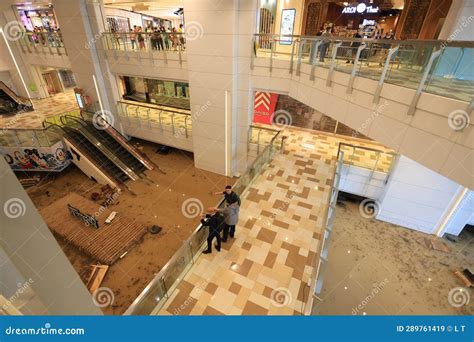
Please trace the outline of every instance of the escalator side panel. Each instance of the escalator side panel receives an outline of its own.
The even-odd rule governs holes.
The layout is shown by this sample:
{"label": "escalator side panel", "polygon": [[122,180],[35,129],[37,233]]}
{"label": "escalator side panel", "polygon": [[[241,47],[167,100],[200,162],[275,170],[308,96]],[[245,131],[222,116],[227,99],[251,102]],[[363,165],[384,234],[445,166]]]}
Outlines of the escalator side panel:
{"label": "escalator side panel", "polygon": [[113,188],[118,187],[118,182],[112,177],[105,173],[102,169],[97,166],[95,161],[91,158],[88,155],[82,148],[71,139],[67,137],[64,137],[64,141],[67,147],[70,151],[72,156],[72,160],[75,165],[85,174],[90,178],[93,179],[99,183],[105,185],[109,185]]}

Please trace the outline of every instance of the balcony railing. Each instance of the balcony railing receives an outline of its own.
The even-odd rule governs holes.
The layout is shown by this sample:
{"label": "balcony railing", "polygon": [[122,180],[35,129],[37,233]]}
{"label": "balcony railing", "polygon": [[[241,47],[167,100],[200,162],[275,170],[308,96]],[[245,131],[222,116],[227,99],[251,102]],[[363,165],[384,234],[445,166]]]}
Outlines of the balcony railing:
{"label": "balcony railing", "polygon": [[151,32],[103,32],[101,35],[104,48],[108,50],[122,51],[128,53],[140,52],[157,53],[161,53],[164,59],[166,60],[169,54],[177,54],[180,63],[182,63],[182,56],[186,48],[186,41],[184,33],[173,33],[169,32],[165,33]]}
{"label": "balcony railing", "polygon": [[133,122],[141,126],[158,129],[163,133],[167,131],[172,133],[175,137],[182,137],[189,138],[192,131],[192,116],[188,110],[175,109],[171,109],[168,107],[142,104],[134,102],[119,101],[117,104],[118,108],[118,112],[121,119],[129,123]]}
{"label": "balcony railing", "polygon": [[18,42],[21,49],[24,53],[34,53],[63,55],[67,55],[67,53],[63,41],[62,36],[60,32],[23,32],[20,36]]}
{"label": "balcony railing", "polygon": [[373,40],[355,38],[291,36],[256,34],[254,40],[251,67],[255,67],[255,58],[268,58],[270,71],[274,66],[274,60],[278,59],[290,61],[290,73],[300,74],[302,64],[311,65],[309,78],[314,81],[316,68],[323,68],[328,69],[327,85],[330,87],[334,70],[350,74],[347,92],[351,92],[355,76],[364,77],[378,81],[379,85],[374,96],[374,102],[378,103],[383,83],[398,85],[416,90],[416,95],[411,106],[409,114],[413,113],[421,92],[426,92],[471,103],[474,96],[474,69],[471,64],[474,59],[474,41],[446,41],[432,40],[428,41],[414,40],[393,40],[389,39]]}
{"label": "balcony railing", "polygon": [[[202,252],[203,244],[206,241],[209,229],[199,224],[191,235],[182,245],[167,263],[146,287],[138,297],[126,311],[124,315],[149,315],[153,313],[157,313],[163,306]],[[279,147],[276,142],[281,132],[277,132],[267,146],[258,156],[248,169],[233,186],[233,192],[234,190],[240,197],[262,171],[262,170],[272,159]],[[218,203],[217,207],[222,207],[223,200]]]}

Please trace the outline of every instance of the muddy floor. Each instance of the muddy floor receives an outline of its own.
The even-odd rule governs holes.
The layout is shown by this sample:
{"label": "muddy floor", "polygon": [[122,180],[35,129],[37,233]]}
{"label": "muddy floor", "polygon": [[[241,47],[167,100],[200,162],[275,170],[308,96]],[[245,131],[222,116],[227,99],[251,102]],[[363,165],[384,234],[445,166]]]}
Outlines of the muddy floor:
{"label": "muddy floor", "polygon": [[313,310],[314,314],[332,315],[474,315],[474,291],[465,287],[452,272],[467,268],[474,269],[474,230],[465,228],[455,243],[437,237],[450,248],[450,252],[446,253],[426,247],[417,242],[429,235],[359,215],[359,202],[344,201],[345,206],[337,206],[327,270],[325,274],[323,290],[319,300],[315,299]]}
{"label": "muddy floor", "polygon": [[[122,314],[195,229],[199,223],[199,217],[187,218],[181,210],[184,200],[195,198],[202,202],[204,208],[215,205],[222,197],[210,194],[224,188],[226,184],[232,184],[236,180],[195,168],[192,154],[174,149],[167,155],[157,154],[157,144],[139,140],[134,141],[166,174],[158,170],[146,171],[147,179],[127,183],[132,192],[123,191],[109,208],[121,215],[135,217],[146,226],[157,225],[164,229],[157,235],[147,233],[141,243],[132,248],[124,258],[118,261],[110,267],[101,286],[110,288],[114,294],[114,303],[102,310],[107,314]],[[63,173],[47,175],[37,186],[26,189],[38,209],[43,208],[72,191],[89,198],[92,192],[97,192],[101,186],[89,179],[72,164]],[[58,239],[56,239],[85,284],[91,272],[91,266],[97,262],[72,246]]]}

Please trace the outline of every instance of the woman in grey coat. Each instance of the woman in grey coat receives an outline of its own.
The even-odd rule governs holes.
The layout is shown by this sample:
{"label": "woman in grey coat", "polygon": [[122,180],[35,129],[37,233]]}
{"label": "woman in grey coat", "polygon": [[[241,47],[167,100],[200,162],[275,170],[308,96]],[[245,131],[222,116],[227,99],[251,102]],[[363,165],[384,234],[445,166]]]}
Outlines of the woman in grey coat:
{"label": "woman in grey coat", "polygon": [[222,242],[226,242],[229,235],[233,239],[235,235],[235,227],[238,221],[239,213],[240,208],[237,202],[228,205],[223,209],[215,208],[216,211],[221,212],[224,216],[225,228],[224,226],[223,233]]}

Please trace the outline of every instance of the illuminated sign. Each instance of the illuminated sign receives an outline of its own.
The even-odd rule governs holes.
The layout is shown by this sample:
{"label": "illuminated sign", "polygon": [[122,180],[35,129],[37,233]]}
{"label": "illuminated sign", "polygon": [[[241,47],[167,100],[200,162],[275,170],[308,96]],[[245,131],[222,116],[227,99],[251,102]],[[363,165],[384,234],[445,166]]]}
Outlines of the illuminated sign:
{"label": "illuminated sign", "polygon": [[357,13],[361,14],[364,13],[377,13],[379,12],[379,8],[377,5],[376,7],[372,6],[368,6],[364,3],[360,3],[356,6],[346,6],[342,11],[342,13],[346,13],[350,14]]}

